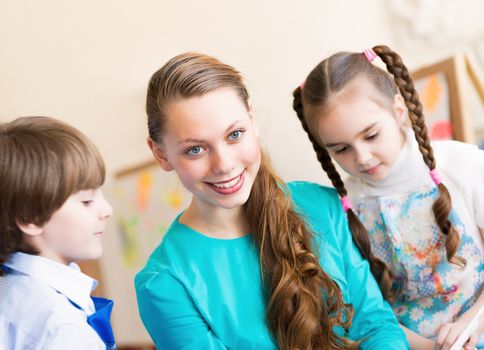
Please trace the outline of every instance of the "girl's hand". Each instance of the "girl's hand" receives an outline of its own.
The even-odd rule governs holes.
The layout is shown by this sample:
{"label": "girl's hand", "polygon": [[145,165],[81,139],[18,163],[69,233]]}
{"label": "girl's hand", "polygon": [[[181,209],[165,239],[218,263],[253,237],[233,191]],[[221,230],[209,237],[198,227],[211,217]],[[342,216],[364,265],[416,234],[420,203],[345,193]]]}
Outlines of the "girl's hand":
{"label": "girl's hand", "polygon": [[[466,318],[462,317],[453,323],[449,323],[442,326],[439,332],[435,346],[435,350],[446,350],[450,349],[455,342],[459,336],[465,329],[469,322]],[[475,330],[471,335],[469,339],[464,346],[463,349],[468,350],[475,350],[478,343],[479,335],[479,330]]]}

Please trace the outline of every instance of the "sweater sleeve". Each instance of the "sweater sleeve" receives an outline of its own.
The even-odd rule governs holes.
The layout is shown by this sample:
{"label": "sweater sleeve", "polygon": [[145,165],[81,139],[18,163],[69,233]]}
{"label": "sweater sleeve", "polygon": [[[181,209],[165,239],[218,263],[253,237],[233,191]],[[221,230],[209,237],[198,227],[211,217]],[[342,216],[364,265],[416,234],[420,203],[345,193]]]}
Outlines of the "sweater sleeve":
{"label": "sweater sleeve", "polygon": [[135,277],[135,284],[140,315],[144,325],[155,343],[157,349],[174,349],[193,350],[198,349],[217,350],[226,349],[201,316],[189,294],[182,284],[167,271],[142,271]]}
{"label": "sweater sleeve", "polygon": [[370,271],[368,261],[364,260],[353,243],[350,232],[347,229],[346,224],[343,224],[344,230],[342,237],[342,250],[345,254],[344,264],[347,283],[346,290],[348,297],[348,302],[352,304],[354,309],[354,314],[352,326],[350,330],[350,337],[354,339],[363,339],[360,349],[384,350],[395,349],[408,349],[408,345],[404,334],[398,323],[396,318],[392,310],[388,304],[383,298],[379,287]]}
{"label": "sweater sleeve", "polygon": [[382,350],[394,350],[409,349],[405,336],[397,321],[395,316],[390,306],[383,298],[381,292],[377,283],[370,271],[368,261],[362,258],[353,241],[348,226],[346,216],[343,212],[339,203],[337,203],[336,218],[336,222],[337,234],[340,238],[340,245],[346,283],[346,288],[345,293],[348,299],[346,302],[352,304],[354,309],[354,315],[349,335],[353,339],[358,340],[362,340],[361,349]]}
{"label": "sweater sleeve", "polygon": [[484,229],[484,150],[477,148],[477,146],[456,141],[447,140],[445,141],[434,141],[432,144],[437,162],[437,168],[441,169],[447,178],[444,178],[444,184],[452,191],[457,192],[462,196],[466,198],[466,205],[471,206],[473,218],[478,227]]}
{"label": "sweater sleeve", "polygon": [[405,336],[399,325],[391,308],[383,298],[377,284],[370,271],[368,262],[362,258],[353,241],[348,226],[346,215],[342,210],[336,191],[327,187],[303,182],[296,182],[289,184],[297,210],[306,220],[318,239],[319,250],[321,255],[320,262],[323,268],[339,286],[342,292],[345,302],[353,305],[354,315],[348,336],[354,340],[361,340],[360,349],[373,350],[400,350],[409,349]]}

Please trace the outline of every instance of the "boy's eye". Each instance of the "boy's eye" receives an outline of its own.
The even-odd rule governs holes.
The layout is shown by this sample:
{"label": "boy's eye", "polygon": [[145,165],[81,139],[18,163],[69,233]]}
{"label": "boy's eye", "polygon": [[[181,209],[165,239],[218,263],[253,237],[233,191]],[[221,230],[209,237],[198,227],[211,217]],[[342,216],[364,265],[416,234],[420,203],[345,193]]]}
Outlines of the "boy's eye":
{"label": "boy's eye", "polygon": [[245,130],[237,130],[233,132],[228,136],[230,137],[228,137],[230,141],[233,141],[239,139],[242,135],[244,131]]}
{"label": "boy's eye", "polygon": [[88,206],[93,203],[93,200],[84,200],[82,201],[83,205]]}

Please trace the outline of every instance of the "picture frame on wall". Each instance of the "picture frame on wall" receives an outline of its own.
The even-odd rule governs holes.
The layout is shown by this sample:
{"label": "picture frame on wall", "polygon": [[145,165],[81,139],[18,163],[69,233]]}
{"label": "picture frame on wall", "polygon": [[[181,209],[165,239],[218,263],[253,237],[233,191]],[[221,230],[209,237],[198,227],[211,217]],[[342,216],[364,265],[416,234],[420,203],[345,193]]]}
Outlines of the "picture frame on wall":
{"label": "picture frame on wall", "polygon": [[465,80],[468,73],[466,58],[463,53],[444,60],[421,68],[411,73],[412,78],[420,100],[423,106],[423,110],[430,138],[434,140],[443,139],[452,139],[464,142],[471,143],[474,141],[474,134],[472,128],[472,122],[468,110],[468,106],[465,100],[466,96],[466,84]]}

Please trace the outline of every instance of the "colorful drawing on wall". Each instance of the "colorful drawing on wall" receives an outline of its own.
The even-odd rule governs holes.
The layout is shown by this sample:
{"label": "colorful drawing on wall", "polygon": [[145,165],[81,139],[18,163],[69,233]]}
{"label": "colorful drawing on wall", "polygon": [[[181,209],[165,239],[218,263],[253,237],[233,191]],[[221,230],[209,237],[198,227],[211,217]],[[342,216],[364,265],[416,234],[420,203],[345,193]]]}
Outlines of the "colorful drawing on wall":
{"label": "colorful drawing on wall", "polygon": [[120,217],[117,222],[118,230],[121,239],[122,249],[122,254],[123,262],[125,266],[136,266],[141,262],[140,258],[138,236],[136,232],[139,221],[139,217],[134,216],[130,220],[126,220]]}
{"label": "colorful drawing on wall", "polygon": [[175,174],[162,171],[154,162],[149,162],[143,165],[135,167],[129,170],[118,173],[114,181],[112,194],[115,220],[119,237],[121,256],[124,267],[136,268],[141,267],[151,252],[159,243],[172,221],[188,204],[191,197],[184,188]]}
{"label": "colorful drawing on wall", "polygon": [[420,100],[423,106],[423,110],[429,134],[432,139],[452,139],[453,135],[452,124],[450,116],[448,83],[446,77],[443,73],[437,73],[425,77],[416,81],[415,86],[419,95]]}
{"label": "colorful drawing on wall", "polygon": [[149,197],[153,180],[152,174],[148,171],[142,171],[136,176],[138,177],[137,190],[137,202],[139,210],[144,210],[148,207]]}
{"label": "colorful drawing on wall", "polygon": [[480,107],[484,101],[484,79],[478,65],[469,53],[458,53],[449,58],[423,67],[411,73],[414,84],[423,105],[423,110],[430,137],[434,139],[451,139],[471,143],[475,142],[476,136],[471,115],[469,95],[475,92],[479,97]]}

